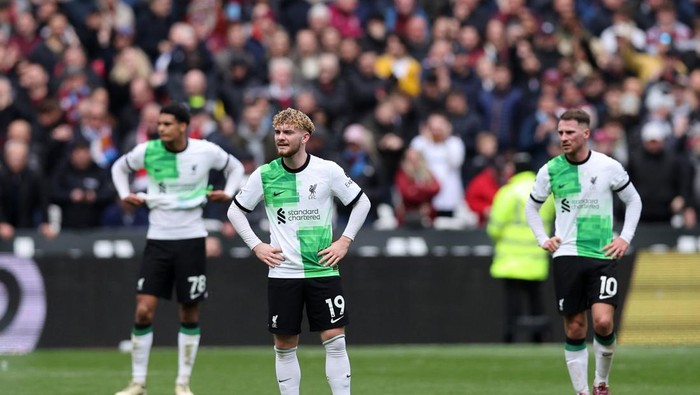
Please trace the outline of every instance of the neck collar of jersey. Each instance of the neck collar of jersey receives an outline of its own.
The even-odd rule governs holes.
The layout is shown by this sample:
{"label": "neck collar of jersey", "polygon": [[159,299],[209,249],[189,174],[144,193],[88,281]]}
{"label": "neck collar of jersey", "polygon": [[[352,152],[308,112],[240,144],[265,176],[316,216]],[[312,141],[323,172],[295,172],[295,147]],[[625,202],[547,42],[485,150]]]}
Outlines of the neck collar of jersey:
{"label": "neck collar of jersey", "polygon": [[185,141],[185,146],[180,150],[174,150],[170,149],[161,139],[161,144],[162,144],[166,151],[177,154],[186,150],[189,144],[189,139],[188,137]]}
{"label": "neck collar of jersey", "polygon": [[581,165],[587,162],[590,158],[592,154],[592,150],[589,149],[589,151],[587,157],[583,160],[579,162],[571,161],[565,154],[564,156],[568,163],[569,162],[571,164],[576,166]]}
{"label": "neck collar of jersey", "polygon": [[307,157],[303,165],[296,169],[293,169],[289,167],[285,164],[285,161],[281,157],[281,162],[283,167],[287,172],[292,173],[298,173],[302,171],[308,166],[310,161],[311,155],[307,153]]}

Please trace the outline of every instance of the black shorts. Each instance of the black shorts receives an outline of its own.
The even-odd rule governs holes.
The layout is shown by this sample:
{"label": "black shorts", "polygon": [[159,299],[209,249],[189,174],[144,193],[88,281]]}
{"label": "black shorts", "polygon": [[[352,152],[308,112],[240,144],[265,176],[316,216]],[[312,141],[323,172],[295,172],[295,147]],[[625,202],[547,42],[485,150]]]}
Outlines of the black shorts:
{"label": "black shorts", "polygon": [[617,260],[611,260],[574,256],[561,256],[553,259],[553,267],[557,308],[561,315],[569,315],[578,313],[588,310],[595,303],[605,303],[617,307],[618,299]]}
{"label": "black shorts", "polygon": [[295,335],[301,333],[301,324],[304,306],[308,318],[310,331],[316,332],[345,326],[349,323],[347,307],[343,294],[340,277],[336,276],[314,278],[290,279],[268,278],[268,305],[269,309],[268,326],[269,331],[275,334],[288,335]]}
{"label": "black shorts", "polygon": [[206,265],[205,238],[200,238],[195,239],[175,240],[147,240],[137,287],[137,293],[154,295],[166,299],[171,299],[173,286],[175,286],[178,303],[191,303],[204,300],[207,296]]}

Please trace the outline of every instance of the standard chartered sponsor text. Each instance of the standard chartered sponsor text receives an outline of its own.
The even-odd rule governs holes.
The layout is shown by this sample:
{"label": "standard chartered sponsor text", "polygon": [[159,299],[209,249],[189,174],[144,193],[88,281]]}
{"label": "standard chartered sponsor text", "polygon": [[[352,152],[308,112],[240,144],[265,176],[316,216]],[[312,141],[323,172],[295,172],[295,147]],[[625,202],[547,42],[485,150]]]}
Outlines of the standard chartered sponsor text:
{"label": "standard chartered sponsor text", "polygon": [[571,203],[570,203],[573,209],[592,209],[596,210],[599,209],[599,204],[598,199],[581,199],[577,200],[572,200]]}
{"label": "standard chartered sponsor text", "polygon": [[319,213],[319,209],[300,209],[298,210],[290,210],[286,213],[288,221],[312,221],[316,220],[316,221],[321,219],[321,215]]}

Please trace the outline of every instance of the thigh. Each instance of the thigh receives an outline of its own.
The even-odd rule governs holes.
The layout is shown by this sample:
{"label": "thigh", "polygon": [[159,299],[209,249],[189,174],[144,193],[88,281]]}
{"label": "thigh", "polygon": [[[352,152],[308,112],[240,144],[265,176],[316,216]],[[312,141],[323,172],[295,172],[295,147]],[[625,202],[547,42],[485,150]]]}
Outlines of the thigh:
{"label": "thigh", "polygon": [[140,271],[137,287],[137,293],[152,295],[166,299],[171,299],[174,277],[174,271],[173,252],[166,241],[158,240],[147,240]]}
{"label": "thigh", "polygon": [[589,263],[590,267],[588,272],[587,291],[589,306],[595,303],[604,303],[617,307],[618,301],[618,279],[617,260],[611,260],[595,259],[591,258]]}
{"label": "thigh", "polygon": [[205,238],[197,238],[195,239],[177,240],[171,241],[176,252],[175,261],[175,283],[177,298],[179,303],[188,304],[202,301],[206,299],[208,295],[207,288]]}
{"label": "thigh", "polygon": [[268,278],[268,329],[272,334],[287,335],[295,335],[301,333],[301,324],[303,313],[304,303],[303,286],[304,279],[290,279]]}
{"label": "thigh", "polygon": [[335,328],[345,327],[349,322],[346,302],[342,288],[340,276],[330,276],[317,278],[305,279],[305,297],[306,309],[309,322],[310,330],[315,332]]}
{"label": "thigh", "polygon": [[561,256],[553,259],[553,268],[557,309],[560,315],[572,315],[587,310],[589,306],[586,291],[586,274],[583,260],[584,258],[576,256]]}

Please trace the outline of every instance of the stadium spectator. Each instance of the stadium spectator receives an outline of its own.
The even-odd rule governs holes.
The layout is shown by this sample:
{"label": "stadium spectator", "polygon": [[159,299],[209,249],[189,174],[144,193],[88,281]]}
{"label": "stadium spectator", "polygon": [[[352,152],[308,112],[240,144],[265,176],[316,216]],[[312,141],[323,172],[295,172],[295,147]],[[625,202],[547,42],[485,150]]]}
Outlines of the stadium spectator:
{"label": "stadium spectator", "polygon": [[641,132],[642,142],[641,149],[632,151],[628,167],[630,178],[637,188],[645,208],[639,220],[643,223],[659,223],[670,225],[673,217],[677,215],[683,227],[695,227],[695,213],[692,183],[692,177],[693,170],[686,155],[679,155],[671,150],[665,148],[666,142],[672,132],[663,124],[651,122],[644,125]]}
{"label": "stadium spectator", "polygon": [[140,10],[136,17],[136,35],[135,40],[146,53],[153,63],[164,51],[163,47],[168,38],[171,27],[175,21],[179,20],[177,12],[174,12],[172,5],[172,0],[152,0],[147,3],[147,6]]}
{"label": "stadium spectator", "polygon": [[466,186],[464,193],[465,201],[470,210],[478,216],[478,226],[482,227],[486,225],[488,221],[493,200],[497,192],[510,176],[512,171],[511,166],[505,166],[510,163],[506,163],[502,157],[496,157],[495,160],[489,162],[472,178]]}
{"label": "stadium spectator", "polygon": [[[140,144],[119,159],[112,168],[112,178],[120,199],[129,205],[140,206],[147,203],[150,209],[147,243],[137,288],[136,306],[132,336],[132,380],[126,388],[116,395],[145,395],[148,361],[153,341],[153,321],[160,298],[170,299],[175,287],[179,306],[180,329],[178,335],[178,373],[175,385],[175,395],[192,395],[189,383],[200,340],[199,303],[207,298],[205,240],[207,233],[202,218],[202,206],[208,201],[227,201],[231,199],[243,174],[243,166],[238,160],[214,144],[188,138],[186,133],[190,118],[188,110],[182,104],[170,104],[162,107],[158,121],[159,140]],[[131,192],[128,179],[129,173],[142,168],[148,168],[150,180],[146,196]],[[207,188],[209,172],[213,169],[226,171],[227,179],[224,189],[211,190]],[[163,172],[170,173],[166,179]]]}
{"label": "stadium spectator", "polygon": [[57,236],[57,231],[49,224],[48,211],[49,199],[48,186],[43,176],[37,170],[29,168],[29,145],[25,142],[18,140],[8,140],[3,147],[3,161],[0,167],[0,239],[7,240],[14,238],[17,230],[22,229],[26,230],[37,229],[47,240]]}
{"label": "stadium spectator", "polygon": [[47,72],[52,72],[61,59],[63,52],[67,48],[73,45],[81,45],[74,28],[70,25],[65,15],[60,13],[54,13],[48,20],[48,24],[39,31],[42,38],[41,43],[33,50],[28,59],[33,62],[40,64]]}
{"label": "stadium spectator", "polygon": [[422,155],[419,151],[409,148],[405,152],[394,180],[399,199],[395,209],[396,215],[399,225],[411,228],[430,228],[436,213],[431,201],[440,190],[440,184],[430,171]]}
{"label": "stadium spectator", "polygon": [[358,0],[336,0],[329,5],[330,17],[330,25],[336,28],[342,37],[357,38],[361,37],[363,33],[360,19],[357,14],[358,8]]}
{"label": "stadium spectator", "polygon": [[374,64],[377,57],[375,52],[367,51],[360,54],[357,63],[356,68],[350,74],[348,78],[348,84],[352,90],[352,94],[348,95],[348,100],[352,108],[352,114],[351,119],[358,119],[362,120],[372,113],[377,104],[382,99],[387,95],[385,82],[375,75],[374,70]]}
{"label": "stadium spectator", "polygon": [[82,139],[86,140],[90,146],[90,152],[93,159],[97,165],[103,168],[108,168],[117,159],[119,152],[113,130],[112,121],[109,116],[106,105],[95,100],[90,99],[83,102],[80,108],[80,122],[75,128],[73,140]]}
{"label": "stadium spectator", "polygon": [[496,134],[501,152],[516,149],[517,145],[517,122],[522,101],[522,92],[516,87],[512,86],[512,74],[510,69],[504,64],[497,64],[493,70],[493,87],[484,89],[483,86],[479,94],[479,110],[484,116],[484,128]]}
{"label": "stadium spectator", "polygon": [[469,107],[466,96],[462,90],[452,89],[448,91],[445,100],[445,105],[444,109],[457,136],[461,138],[465,148],[465,158],[472,158],[476,153],[476,137],[479,131],[482,130],[482,121],[479,115]]}
{"label": "stadium spectator", "polygon": [[85,140],[79,139],[71,144],[68,160],[55,172],[51,181],[51,202],[57,204],[61,209],[61,229],[79,229],[94,228],[100,226],[106,205],[114,200],[115,194],[108,170],[100,167],[94,162],[91,156],[89,144]]}
{"label": "stadium spectator", "polygon": [[[268,292],[268,330],[273,333],[276,358],[275,366],[279,389],[282,394],[298,394],[302,375],[296,353],[301,330],[302,310],[306,309],[311,331],[318,332],[326,351],[326,377],[333,395],[350,394],[351,374],[345,339],[345,327],[349,322],[337,267],[360,229],[370,208],[370,201],[358,185],[351,180],[337,164],[310,156],[304,148],[314,130],[314,125],[308,117],[297,110],[290,108],[277,113],[273,119],[276,144],[280,158],[260,167],[253,173],[234,200],[228,212],[228,218],[256,257],[269,267]],[[257,206],[263,198],[270,226],[271,244],[264,243],[255,235],[245,215]],[[334,242],[332,231],[332,201],[334,197],[353,208],[342,236]],[[285,210],[289,216],[295,211],[319,212],[319,219],[308,219],[302,214],[295,222],[298,226],[279,226],[286,222]],[[310,247],[314,254],[306,254],[303,259],[297,252],[302,244]],[[324,231],[307,231],[305,240],[299,240],[304,228],[311,229],[309,225]],[[289,206],[291,194],[296,205]],[[293,182],[279,182],[283,180],[297,180]]]}
{"label": "stadium spectator", "polygon": [[404,40],[399,36],[392,33],[387,36],[385,51],[377,59],[375,65],[375,72],[380,78],[391,81],[396,81],[396,85],[400,91],[414,97],[418,95],[421,89],[420,78],[422,70],[420,63],[409,54],[407,46]]}
{"label": "stadium spectator", "polygon": [[319,73],[318,78],[311,82],[309,88],[314,94],[317,104],[325,113],[327,117],[327,125],[333,127],[337,127],[336,123],[343,124],[349,93],[348,87],[345,80],[341,77],[341,71],[338,57],[334,54],[330,53],[324,53],[319,56]]}
{"label": "stadium spectator", "polygon": [[41,172],[43,168],[42,153],[42,146],[31,124],[26,120],[19,118],[10,123],[7,128],[7,140],[14,140],[26,143],[29,147],[28,167],[34,170]]}
{"label": "stadium spectator", "polygon": [[545,164],[550,158],[547,148],[552,140],[559,140],[555,135],[557,122],[557,116],[556,112],[557,104],[556,97],[549,95],[541,95],[538,100],[536,112],[525,118],[520,129],[519,146],[520,150],[529,153],[532,161],[533,168],[538,168]]}
{"label": "stadium spectator", "polygon": [[273,141],[274,137],[270,131],[269,121],[265,116],[265,109],[259,104],[251,104],[245,107],[241,120],[237,126],[236,133],[231,137],[233,146],[239,150],[245,151],[248,155],[252,156],[255,166],[259,166],[275,158],[275,154]]}
{"label": "stadium spectator", "polygon": [[303,81],[309,81],[318,77],[319,73],[319,64],[320,46],[317,37],[311,29],[303,29],[297,32],[295,43],[295,48],[293,51],[292,60],[297,67],[297,79]]}
{"label": "stadium spectator", "polygon": [[[344,129],[343,136],[343,145],[338,156],[332,160],[345,170],[347,175],[358,185],[369,199],[372,206],[367,216],[365,224],[372,224],[377,218],[376,208],[382,203],[386,203],[386,198],[390,192],[387,186],[389,180],[383,179],[384,173],[376,151],[375,143],[370,132],[363,126],[359,124],[351,124]],[[348,222],[352,209],[339,205],[337,209],[337,226],[344,227]]]}
{"label": "stadium spectator", "polygon": [[11,80],[4,76],[0,76],[0,144],[5,144],[7,127],[14,121],[22,118],[27,119],[28,117],[23,114],[20,108],[16,105],[15,96],[15,89],[13,88]]}
{"label": "stadium spectator", "polygon": [[428,167],[440,184],[440,192],[433,198],[432,203],[438,217],[453,217],[457,208],[463,203],[463,193],[464,189],[460,172],[465,159],[464,145],[459,137],[454,136],[450,122],[443,113],[433,113],[428,116],[424,123],[420,134],[411,140],[410,147],[420,152],[426,160]]}
{"label": "stadium spectator", "polygon": [[393,33],[405,39],[407,36],[407,31],[409,22],[414,15],[424,19],[426,22],[425,26],[426,32],[425,34],[429,34],[430,28],[429,19],[425,11],[419,1],[413,0],[393,0],[391,5],[384,10],[384,17],[388,31]]}
{"label": "stadium spectator", "polygon": [[9,45],[16,47],[23,58],[27,58],[41,42],[42,40],[38,33],[37,20],[31,12],[26,11],[18,14],[15,20],[13,33],[9,40]]}

